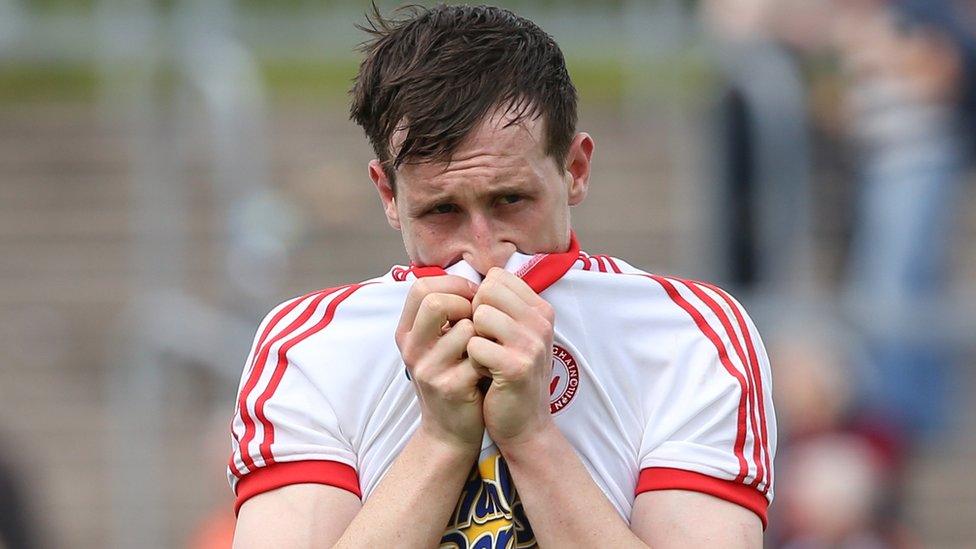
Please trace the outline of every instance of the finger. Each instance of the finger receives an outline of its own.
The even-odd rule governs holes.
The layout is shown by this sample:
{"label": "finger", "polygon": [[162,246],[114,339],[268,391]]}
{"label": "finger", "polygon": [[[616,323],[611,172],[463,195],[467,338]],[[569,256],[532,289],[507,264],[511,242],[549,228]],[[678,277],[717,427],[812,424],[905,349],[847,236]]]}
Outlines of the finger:
{"label": "finger", "polygon": [[444,368],[452,367],[460,361],[464,360],[467,350],[467,343],[475,334],[473,323],[470,319],[461,319],[442,336],[436,342],[427,355],[426,360],[439,371]]}
{"label": "finger", "polygon": [[479,383],[486,377],[490,378],[490,374],[486,370],[479,366],[471,358],[467,358],[456,364],[450,367],[446,373],[450,378],[450,384],[455,387],[464,388],[470,399],[474,399],[480,396]]}
{"label": "finger", "polygon": [[[498,268],[492,268],[473,299],[475,309],[491,295],[500,292],[499,287],[505,288],[517,295],[517,300],[522,302],[545,320],[547,324],[552,325],[555,321],[555,312],[550,304],[536,293],[521,279],[513,274]],[[523,310],[515,310],[514,301],[509,300],[502,303],[493,303],[498,307],[509,313],[518,320],[533,318]]]}
{"label": "finger", "polygon": [[481,380],[486,379],[490,381],[492,377],[491,371],[485,366],[474,359],[469,354],[466,360],[470,362],[472,366],[481,378]]}
{"label": "finger", "polygon": [[467,346],[468,356],[489,372],[492,377],[500,375],[506,370],[506,365],[510,359],[508,352],[502,345],[480,336],[474,336],[468,341]]}
{"label": "finger", "polygon": [[528,319],[533,312],[533,308],[522,299],[509,287],[497,280],[485,281],[479,288],[472,301],[473,310],[477,310],[483,305],[490,305],[516,319]]}
{"label": "finger", "polygon": [[492,268],[486,276],[486,280],[496,280],[501,284],[509,288],[521,299],[527,304],[531,306],[538,305],[540,301],[545,302],[524,280],[512,273],[500,268]]}
{"label": "finger", "polygon": [[457,295],[440,293],[432,293],[424,297],[410,332],[411,339],[416,343],[432,342],[443,334],[443,330],[446,324],[455,323],[462,319],[469,319],[473,316],[471,302],[465,298]]}
{"label": "finger", "polygon": [[502,344],[515,344],[525,337],[526,329],[506,313],[489,304],[483,304],[475,310],[473,317],[474,330],[478,336],[494,340]]}
{"label": "finger", "polygon": [[423,299],[430,293],[441,293],[457,295],[469,300],[473,298],[478,287],[473,282],[455,275],[445,275],[434,277],[425,277],[414,282],[406,298],[396,333],[402,334],[411,330]]}

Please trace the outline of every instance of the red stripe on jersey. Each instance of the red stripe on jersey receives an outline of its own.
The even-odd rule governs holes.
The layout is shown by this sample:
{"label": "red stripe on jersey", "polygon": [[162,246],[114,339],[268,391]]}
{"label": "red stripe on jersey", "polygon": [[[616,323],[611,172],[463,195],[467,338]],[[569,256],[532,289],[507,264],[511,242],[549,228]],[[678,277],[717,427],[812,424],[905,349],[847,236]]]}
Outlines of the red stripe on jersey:
{"label": "red stripe on jersey", "polygon": [[324,461],[308,461],[284,462],[256,470],[239,481],[236,486],[235,514],[238,513],[243,503],[256,495],[289,485],[309,483],[330,485],[346,490],[362,498],[357,472],[350,466],[340,462]]}
{"label": "red stripe on jersey", "polygon": [[264,410],[266,402],[272,397],[282,379],[287,368],[287,352],[296,345],[310,336],[320,331],[329,325],[333,319],[338,305],[359,289],[368,284],[357,284],[351,286],[331,301],[328,305],[324,317],[314,325],[299,335],[289,340],[279,347],[277,355],[277,362],[269,383],[255,403],[255,415],[257,420],[261,422],[264,433],[263,440],[259,447],[261,455],[267,465],[275,462],[270,448],[274,441],[274,424],[266,419]]}
{"label": "red stripe on jersey", "polygon": [[616,262],[612,257],[602,254],[590,255],[585,252],[581,251],[576,260],[581,262],[581,269],[588,271],[593,269],[594,262],[599,272],[608,273],[623,274]]}
{"label": "red stripe on jersey", "polygon": [[585,270],[592,271],[599,271],[599,263],[597,262],[595,257],[589,254],[584,252],[584,255],[586,259],[587,265],[587,269]]}
{"label": "red stripe on jersey", "polygon": [[673,301],[690,315],[698,327],[716,348],[721,362],[729,374],[737,380],[741,389],[738,409],[737,428],[737,434],[734,445],[734,453],[739,462],[740,472],[736,479],[737,482],[742,482],[748,474],[748,466],[744,453],[744,445],[747,426],[746,415],[746,400],[748,393],[746,381],[742,375],[731,362],[724,344],[699,311],[684,298],[670,281],[659,275],[643,275],[659,283]]}
{"label": "red stripe on jersey", "polygon": [[228,463],[228,470],[237,478],[241,478],[243,475],[242,471],[237,467],[235,458],[236,454],[240,447],[239,444],[239,440],[235,431],[234,430],[234,425],[236,417],[231,417],[230,430],[234,441],[238,445],[235,450],[232,446],[232,451]]}
{"label": "red stripe on jersey", "polygon": [[[756,466],[756,474],[750,485],[757,487],[764,477],[764,470],[762,462],[761,445],[754,391],[755,387],[754,374],[751,365],[747,360],[738,336],[730,322],[729,317],[717,302],[694,282],[681,280],[683,284],[691,290],[717,317],[728,336],[739,360],[745,370],[748,387],[747,403],[749,408],[748,412],[752,427],[753,442],[753,459]],[[748,337],[748,332],[743,332],[744,337]]]}
{"label": "red stripe on jersey", "polygon": [[609,263],[610,267],[615,274],[622,274],[621,270],[612,257],[604,255],[605,260]]}
{"label": "red stripe on jersey", "polygon": [[[292,333],[311,317],[320,302],[330,295],[346,287],[328,289],[299,298],[287,307],[279,312],[267,325],[258,346],[254,358],[250,375],[242,390],[238,400],[239,412],[245,427],[245,432],[239,443],[242,461],[246,469],[254,469],[254,463],[248,447],[256,434],[255,424],[248,411],[247,400],[261,378],[271,347],[276,343]],[[263,341],[274,327],[289,313],[310,296],[315,296],[303,312],[269,341]],[[232,470],[236,470],[236,465],[232,455],[231,460]]]}
{"label": "red stripe on jersey", "polygon": [[768,501],[764,495],[754,488],[736,482],[715,478],[699,473],[680,469],[651,467],[641,470],[636,488],[635,495],[650,491],[663,490],[688,490],[708,494],[736,504],[746,508],[757,514],[761,521],[764,529],[767,525],[767,517]]}
{"label": "red stripe on jersey", "polygon": [[[293,310],[302,302],[313,294],[308,294],[293,300],[287,305],[281,309],[270,319],[251,352],[251,358],[246,375],[247,379],[238,396],[239,413],[245,426],[245,436],[246,436],[250,418],[246,408],[246,399],[248,395],[260,376],[254,377],[254,368],[259,352],[271,330],[276,326],[281,319]],[[234,453],[232,451],[228,465],[233,475],[239,478],[244,474],[237,466]],[[234,418],[231,419],[231,433],[240,450],[240,440],[233,428]]]}
{"label": "red stripe on jersey", "polygon": [[768,435],[764,403],[764,397],[760,367],[752,337],[744,317],[736,303],[727,292],[711,284],[700,283],[711,289],[721,296],[731,309],[746,343],[746,348],[754,381],[755,396],[759,409],[762,450],[769,474],[762,492],[768,492],[771,482],[772,472],[768,444]]}
{"label": "red stripe on jersey", "polygon": [[[249,364],[245,374],[250,382],[254,366],[257,356],[267,337],[271,331],[281,319],[293,310],[311,294],[294,299],[284,307],[281,308],[268,322],[253,348],[251,352]],[[235,476],[240,477],[243,473],[238,470],[232,453],[229,464],[231,470]],[[240,440],[233,428],[234,418],[231,419],[231,433],[234,440],[239,444]],[[246,383],[238,396],[238,403],[245,392]]]}
{"label": "red stripe on jersey", "polygon": [[583,264],[582,267],[583,270],[588,271],[591,269],[591,260],[589,256],[586,252],[581,251],[578,256],[578,260],[582,261]]}
{"label": "red stripe on jersey", "polygon": [[604,261],[604,257],[600,255],[593,256],[597,263],[599,271],[603,273],[608,273],[608,268]]}

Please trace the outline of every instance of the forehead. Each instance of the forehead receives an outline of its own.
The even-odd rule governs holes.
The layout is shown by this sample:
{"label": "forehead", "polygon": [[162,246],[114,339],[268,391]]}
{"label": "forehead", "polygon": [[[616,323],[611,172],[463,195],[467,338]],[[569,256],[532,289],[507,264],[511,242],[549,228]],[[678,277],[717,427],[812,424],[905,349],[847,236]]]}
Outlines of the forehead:
{"label": "forehead", "polygon": [[[449,162],[428,162],[402,165],[398,172],[398,186],[405,182],[407,187],[416,192],[424,192],[441,189],[445,183],[463,176],[467,179],[499,179],[516,172],[538,173],[549,160],[545,152],[542,118],[515,121],[515,116],[511,112],[496,110],[478,124],[453,153]],[[393,140],[395,146],[402,137],[395,134]]]}
{"label": "forehead", "polygon": [[475,127],[471,134],[464,139],[452,157],[452,162],[467,155],[482,152],[510,156],[536,157],[544,155],[543,124],[541,117],[518,120],[514,112],[496,109]]}

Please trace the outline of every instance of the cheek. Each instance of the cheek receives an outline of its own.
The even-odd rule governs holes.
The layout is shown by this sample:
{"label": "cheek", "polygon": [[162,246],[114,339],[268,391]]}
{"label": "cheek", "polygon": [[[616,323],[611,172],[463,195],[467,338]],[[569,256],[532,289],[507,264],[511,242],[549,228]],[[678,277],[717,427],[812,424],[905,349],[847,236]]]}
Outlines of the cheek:
{"label": "cheek", "polygon": [[550,200],[535,202],[532,207],[526,209],[511,217],[508,221],[505,233],[512,236],[513,242],[516,242],[521,250],[526,253],[545,252],[551,251],[561,244],[568,222],[567,207],[554,202]]}
{"label": "cheek", "polygon": [[547,196],[544,200],[540,200],[529,216],[531,223],[537,226],[558,228],[557,226],[562,225],[567,217],[568,207],[565,201],[565,197],[561,197],[557,192]]}
{"label": "cheek", "polygon": [[419,222],[410,223],[409,230],[404,231],[404,241],[411,256],[414,260],[423,264],[440,264],[451,259],[453,244],[456,236],[455,231],[445,230]]}

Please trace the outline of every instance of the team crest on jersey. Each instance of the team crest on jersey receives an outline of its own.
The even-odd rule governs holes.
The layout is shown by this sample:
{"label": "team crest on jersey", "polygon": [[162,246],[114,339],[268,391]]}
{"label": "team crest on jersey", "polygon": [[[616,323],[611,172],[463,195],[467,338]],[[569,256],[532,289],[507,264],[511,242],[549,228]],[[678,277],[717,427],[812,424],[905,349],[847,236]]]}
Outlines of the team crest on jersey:
{"label": "team crest on jersey", "polygon": [[440,549],[520,549],[537,547],[536,541],[503,458],[496,452],[484,458],[474,466],[465,484],[446,531],[441,540]]}
{"label": "team crest on jersey", "polygon": [[553,344],[553,367],[549,390],[550,394],[550,411],[552,415],[564,409],[571,402],[578,392],[580,379],[578,363],[571,353],[560,345]]}

